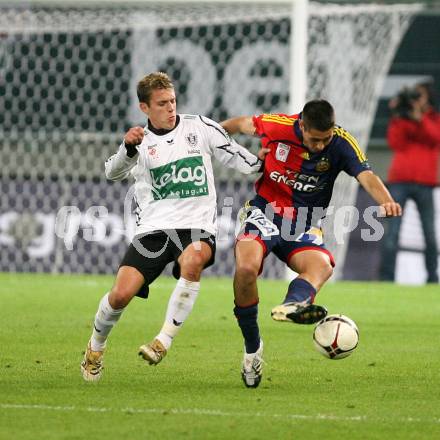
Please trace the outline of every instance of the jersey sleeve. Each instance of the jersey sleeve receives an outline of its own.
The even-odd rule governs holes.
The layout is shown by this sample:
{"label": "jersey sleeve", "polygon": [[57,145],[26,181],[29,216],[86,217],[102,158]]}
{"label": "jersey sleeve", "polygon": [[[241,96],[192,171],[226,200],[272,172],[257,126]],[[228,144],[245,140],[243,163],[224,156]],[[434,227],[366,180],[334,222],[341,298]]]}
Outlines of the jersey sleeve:
{"label": "jersey sleeve", "polygon": [[339,139],[340,151],[342,155],[343,170],[351,176],[355,177],[363,171],[372,170],[365,155],[362,151],[356,139],[347,131],[341,128],[337,128],[335,131]]}
{"label": "jersey sleeve", "polygon": [[139,152],[132,157],[128,157],[124,141],[120,146],[117,152],[108,159],[105,163],[105,172],[107,179],[115,181],[122,180],[129,177],[131,171],[137,163]]}
{"label": "jersey sleeve", "polygon": [[216,122],[206,117],[200,116],[201,121],[205,125],[206,135],[213,154],[219,162],[229,168],[233,168],[245,174],[249,174],[259,172],[263,162],[244,147],[237,143],[234,139],[230,138],[227,132]]}
{"label": "jersey sleeve", "polygon": [[263,122],[263,118],[264,114],[256,116],[258,115],[253,116],[252,120],[256,131],[254,133],[260,137],[265,133],[265,123]]}
{"label": "jersey sleeve", "polygon": [[295,121],[298,117],[298,115],[289,115],[278,113],[280,114],[265,114],[257,115],[253,116],[252,120],[255,128],[255,134],[260,137],[275,138],[279,138],[291,133],[292,127]]}

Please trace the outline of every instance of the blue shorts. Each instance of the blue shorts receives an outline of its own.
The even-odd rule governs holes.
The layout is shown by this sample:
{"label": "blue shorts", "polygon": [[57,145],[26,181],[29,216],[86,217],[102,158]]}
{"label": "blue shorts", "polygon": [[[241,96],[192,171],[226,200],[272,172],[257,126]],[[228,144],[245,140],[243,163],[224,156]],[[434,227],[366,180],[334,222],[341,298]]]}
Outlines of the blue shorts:
{"label": "blue shorts", "polygon": [[323,233],[320,227],[312,226],[302,230],[295,220],[284,218],[275,214],[273,215],[273,219],[269,219],[262,210],[256,207],[247,205],[240,212],[241,228],[237,236],[237,241],[245,239],[250,239],[258,241],[262,245],[264,252],[264,258],[272,252],[283,262],[288,263],[292,255],[305,250],[317,250],[329,255],[331,265],[334,267],[335,263],[331,252],[326,249],[323,239]]}

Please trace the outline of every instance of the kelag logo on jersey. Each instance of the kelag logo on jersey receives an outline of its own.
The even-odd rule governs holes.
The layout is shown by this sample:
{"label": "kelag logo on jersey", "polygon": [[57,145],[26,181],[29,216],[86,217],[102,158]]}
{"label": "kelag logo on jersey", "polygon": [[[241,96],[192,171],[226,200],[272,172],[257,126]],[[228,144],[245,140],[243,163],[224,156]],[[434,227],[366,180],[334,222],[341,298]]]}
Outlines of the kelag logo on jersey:
{"label": "kelag logo on jersey", "polygon": [[178,160],[150,170],[153,188],[153,196],[155,200],[159,200],[167,198],[184,198],[202,196],[209,194],[205,167],[201,155],[194,157],[190,157]]}

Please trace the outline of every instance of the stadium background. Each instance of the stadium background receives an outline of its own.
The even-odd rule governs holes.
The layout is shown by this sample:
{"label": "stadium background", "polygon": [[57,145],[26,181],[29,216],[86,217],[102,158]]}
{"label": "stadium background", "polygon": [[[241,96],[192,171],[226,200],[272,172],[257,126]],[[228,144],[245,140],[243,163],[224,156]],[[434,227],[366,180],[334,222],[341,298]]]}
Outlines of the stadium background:
{"label": "stadium background", "polygon": [[[183,17],[189,21],[182,24],[178,13],[170,23],[168,11],[158,4],[145,6],[133,25],[127,18],[133,19],[130,10],[100,10],[92,28],[86,19],[83,24],[72,20],[68,13],[51,8],[33,8],[29,6],[18,8],[2,5],[0,60],[1,152],[0,271],[114,273],[129,240],[124,234],[124,199],[130,183],[108,183],[103,176],[103,162],[116,148],[128,126],[139,121],[134,93],[136,80],[146,72],[159,69],[167,71],[176,81],[180,112],[203,113],[218,121],[232,115],[266,111],[287,111],[288,96],[286,60],[290,33],[289,11],[283,6],[258,9],[249,17],[248,6],[219,12],[186,9]],[[371,165],[384,178],[390,157],[383,137],[388,118],[387,101],[403,84],[411,85],[421,78],[431,77],[440,85],[440,46],[440,14],[435,10],[425,9],[399,18],[403,22],[395,49],[390,49],[393,60],[382,89],[376,93],[379,97],[377,113],[373,104],[373,125],[367,151]],[[234,222],[237,211],[252,189],[252,182],[218,169],[219,214],[222,218],[217,263],[208,273],[212,275],[230,275],[233,271],[232,245]],[[423,278],[422,250],[424,245],[417,213],[410,203],[405,213],[400,241],[398,280],[419,283]],[[379,259],[379,242],[362,242],[359,227],[350,234],[347,263],[342,272],[344,279],[376,279]],[[353,78],[354,106],[363,106],[368,99],[361,90],[375,87],[367,81],[379,67],[381,60],[376,58]],[[284,277],[284,268],[272,257],[266,264],[264,276],[275,278]],[[365,29],[354,36],[359,45],[375,44],[378,48],[388,35],[378,35],[375,43]],[[71,206],[67,213],[71,220],[68,227],[56,230],[56,218],[63,206]],[[370,202],[360,190],[356,204],[361,210]],[[341,61],[348,66],[356,60],[356,52],[344,54]],[[350,121],[344,106],[337,108],[339,122]],[[110,214],[98,220],[94,206],[104,206]],[[348,129],[366,141],[359,126],[343,123]],[[321,72],[318,64],[315,82],[317,91],[327,72]],[[368,14],[364,14],[359,29],[374,22]],[[258,55],[272,49],[272,59],[258,60]],[[310,30],[320,30],[324,25],[318,17]],[[198,93],[197,84],[203,84],[208,93]],[[145,26],[153,17],[158,20],[155,27]],[[78,8],[70,10],[75,18],[81,17]],[[440,196],[437,191],[437,213],[440,208]],[[250,99],[235,99],[240,93]],[[420,270],[407,271],[408,264]],[[95,17],[92,7],[88,12],[90,18]],[[165,53],[157,54],[157,45]],[[243,64],[249,69],[244,76]],[[382,25],[390,18],[384,15]],[[409,272],[419,273],[414,279]],[[330,65],[336,69],[337,59]],[[144,57],[132,57],[143,52]]]}

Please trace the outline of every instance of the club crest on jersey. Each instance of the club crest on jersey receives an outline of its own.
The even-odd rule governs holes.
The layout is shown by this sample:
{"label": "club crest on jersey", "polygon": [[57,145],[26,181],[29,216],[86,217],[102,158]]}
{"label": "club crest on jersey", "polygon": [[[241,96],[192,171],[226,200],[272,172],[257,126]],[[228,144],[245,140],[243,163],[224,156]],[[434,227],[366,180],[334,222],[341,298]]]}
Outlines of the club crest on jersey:
{"label": "club crest on jersey", "polygon": [[196,134],[194,133],[189,133],[189,134],[185,136],[185,138],[187,142],[191,147],[195,147],[197,144],[198,139]]}
{"label": "club crest on jersey", "polygon": [[319,172],[324,172],[329,170],[330,168],[330,163],[328,159],[329,158],[324,157],[320,159],[316,165],[315,169]]}
{"label": "club crest on jersey", "polygon": [[147,146],[148,154],[151,156],[155,156],[157,152],[157,144],[155,144]]}
{"label": "club crest on jersey", "polygon": [[282,143],[278,143],[275,156],[276,156],[276,159],[282,162],[286,162],[287,160],[288,155],[290,151],[290,146]]}

